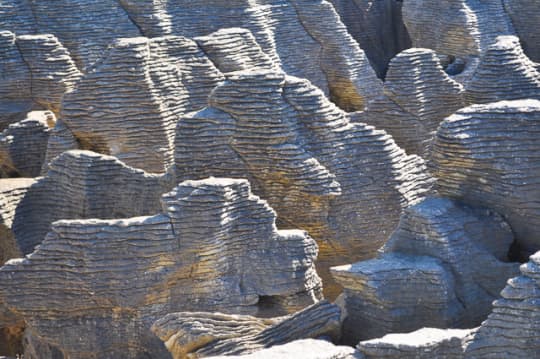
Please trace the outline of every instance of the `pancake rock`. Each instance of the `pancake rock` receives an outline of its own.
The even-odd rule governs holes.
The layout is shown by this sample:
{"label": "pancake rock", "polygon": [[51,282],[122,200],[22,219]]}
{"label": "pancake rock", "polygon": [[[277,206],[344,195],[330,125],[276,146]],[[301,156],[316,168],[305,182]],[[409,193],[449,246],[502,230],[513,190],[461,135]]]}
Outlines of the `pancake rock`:
{"label": "pancake rock", "polygon": [[383,129],[393,136],[397,144],[403,148],[410,154],[417,154],[427,158],[429,154],[431,143],[440,122],[445,118],[464,106],[463,87],[447,75],[442,67],[439,59],[433,50],[412,48],[402,52],[391,60],[384,87],[384,96],[371,102],[364,114],[361,114],[361,120],[378,128]]}
{"label": "pancake rock", "polygon": [[540,62],[540,33],[538,32],[537,25],[540,21],[540,8],[534,0],[504,0],[505,9],[508,14],[524,48],[526,55],[536,62]]}
{"label": "pancake rock", "polygon": [[287,359],[296,359],[300,358],[305,359],[363,359],[362,355],[352,347],[344,346],[336,346],[329,342],[324,340],[308,339],[294,341],[283,345],[278,345],[249,354],[240,355],[215,356],[208,358],[217,359],[272,359],[276,358]]}
{"label": "pancake rock", "polygon": [[338,341],[340,335],[341,315],[339,307],[326,301],[322,301],[290,316],[268,319],[257,318],[250,316],[228,315],[219,313],[187,312],[170,314],[159,320],[153,325],[152,330],[164,343],[175,359],[198,357],[206,357],[216,355],[235,355],[246,354],[270,347],[287,343],[299,339],[326,336]]}
{"label": "pancake rock", "polygon": [[50,229],[51,222],[61,219],[102,218],[122,218],[128,216],[148,215],[161,209],[160,196],[172,188],[173,184],[169,176],[148,174],[143,171],[129,167],[115,158],[87,151],[70,151],[62,154],[52,162],[46,175],[37,179],[26,191],[14,208],[11,231],[21,252],[25,254],[31,253],[36,245],[40,243]]}
{"label": "pancake rock", "polygon": [[45,157],[50,131],[56,120],[54,114],[48,111],[36,111],[28,114],[28,118],[22,121],[12,124],[0,134],[0,177],[35,177],[39,176]]}
{"label": "pancake rock", "polygon": [[379,77],[385,76],[387,66],[390,61],[395,55],[404,50],[411,47],[411,41],[402,19],[402,1],[391,0],[377,1],[355,0],[330,0],[346,26],[349,32],[360,45],[366,54]]}
{"label": "pancake rock", "polygon": [[39,247],[25,258],[8,261],[0,270],[0,279],[3,284],[0,293],[9,307],[21,314],[32,332],[68,357],[101,358],[170,357],[163,344],[150,330],[152,323],[169,312],[197,310],[220,311],[232,313],[256,314],[260,312],[278,314],[297,310],[316,301],[320,296],[321,284],[313,265],[317,252],[317,245],[305,232],[297,230],[276,230],[275,214],[266,202],[251,194],[247,180],[208,179],[201,181],[186,181],[161,198],[163,213],[152,216],[113,220],[64,220],[53,223],[51,230]]}
{"label": "pancake rock", "polygon": [[491,304],[505,284],[506,280],[518,272],[518,264],[505,262],[513,237],[510,228],[499,216],[488,212],[461,206],[445,198],[429,198],[419,204],[404,210],[399,226],[382,249],[378,258],[354,264],[332,268],[332,274],[345,289],[341,302],[348,314],[344,324],[345,341],[355,343],[359,340],[376,338],[388,333],[412,331],[424,327],[457,327],[464,328],[476,326],[487,316],[491,308]]}
{"label": "pancake rock", "polygon": [[486,103],[504,100],[512,100],[530,98],[540,100],[540,73],[537,69],[535,64],[524,54],[517,37],[513,36],[500,36],[495,43],[486,50],[471,78],[466,84],[466,97],[469,103]]}
{"label": "pancake rock", "polygon": [[460,110],[442,122],[433,145],[432,171],[437,180],[437,188],[440,194],[476,206],[482,206],[500,213],[511,226],[518,245],[524,257],[540,249],[540,242],[537,235],[540,230],[540,194],[538,187],[540,175],[537,154],[540,150],[538,138],[540,130],[540,101],[532,100],[506,101],[483,105],[474,105]]}
{"label": "pancake rock", "polygon": [[264,0],[256,2],[241,0],[195,2],[188,0],[173,0],[166,3],[157,2],[151,3],[132,0],[121,0],[122,4],[146,36],[158,36],[171,34],[191,37],[205,36],[222,28],[239,27],[250,30],[265,53],[288,74],[308,79],[326,93],[333,101],[346,110],[361,110],[368,101],[381,93],[382,86],[363,51],[350,35],[331,4],[327,1],[295,0]]}
{"label": "pancake rock", "polygon": [[308,231],[319,243],[321,250],[319,258],[319,271],[323,276],[328,266],[371,256],[387,238],[397,223],[401,209],[418,201],[430,189],[431,181],[420,158],[406,155],[385,132],[360,123],[351,123],[349,116],[327,100],[322,92],[307,81],[270,71],[246,71],[229,74],[228,79],[213,91],[208,100],[211,106],[179,121],[176,134],[176,168],[177,181],[215,176],[225,176],[250,179],[256,193],[267,199],[278,214],[279,221],[288,227],[297,227]]}
{"label": "pancake rock", "polygon": [[61,116],[64,122],[78,141],[81,148],[115,156],[127,164],[151,172],[164,173],[172,163],[174,130],[178,117],[186,112],[198,110],[205,106],[207,97],[212,88],[222,79],[221,73],[217,70],[193,41],[180,37],[170,37],[150,39],[142,38],[123,39],[116,41],[101,60],[81,79],[76,88],[65,96]]}

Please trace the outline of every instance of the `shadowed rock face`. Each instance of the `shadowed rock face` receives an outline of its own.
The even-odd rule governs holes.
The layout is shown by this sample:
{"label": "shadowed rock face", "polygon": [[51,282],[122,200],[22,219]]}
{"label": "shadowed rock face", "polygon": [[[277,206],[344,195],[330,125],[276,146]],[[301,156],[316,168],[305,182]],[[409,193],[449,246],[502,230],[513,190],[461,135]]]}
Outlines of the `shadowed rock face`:
{"label": "shadowed rock face", "polygon": [[489,314],[492,301],[497,297],[506,280],[517,273],[517,264],[505,263],[513,237],[508,225],[498,216],[490,213],[461,206],[447,199],[429,198],[419,204],[404,210],[399,226],[382,249],[378,258],[350,265],[331,268],[335,279],[345,287],[342,302],[348,315],[344,324],[345,341],[352,344],[361,339],[377,338],[388,333],[406,332],[428,326],[445,328],[450,327],[468,328],[477,325]]}
{"label": "shadowed rock face", "polygon": [[[186,181],[162,197],[163,213],[152,216],[115,220],[66,220],[55,222],[50,232],[35,252],[25,258],[9,261],[0,271],[3,286],[0,291],[8,306],[23,316],[31,331],[47,343],[58,348],[66,357],[87,358],[118,358],[169,357],[162,343],[149,330],[153,322],[168,313],[183,310],[219,310],[231,313],[258,314],[260,310],[273,315],[296,310],[313,303],[320,297],[321,284],[313,265],[317,252],[317,245],[305,232],[296,230],[278,231],[275,225],[275,214],[265,202],[252,195],[247,180],[209,179],[202,181]],[[275,298],[271,306],[265,298]]]}
{"label": "shadowed rock face", "polygon": [[327,336],[335,340],[339,339],[341,327],[341,314],[339,306],[322,301],[290,316],[270,319],[262,319],[249,316],[227,315],[219,313],[186,312],[170,314],[159,320],[153,325],[152,330],[164,343],[175,359],[180,359],[194,357],[207,357],[215,355],[237,355],[251,353],[269,347],[282,344],[299,339]]}
{"label": "shadowed rock face", "polygon": [[538,31],[537,25],[540,21],[540,8],[535,0],[504,0],[504,6],[521,41],[525,52],[533,61],[540,62],[540,34]]}
{"label": "shadowed rock face", "polygon": [[538,235],[540,228],[540,196],[538,181],[540,177],[537,154],[540,149],[538,138],[540,130],[540,102],[533,100],[506,101],[483,105],[475,105],[462,109],[442,122],[433,145],[432,171],[437,180],[437,187],[440,194],[473,205],[484,206],[500,213],[511,226],[517,242],[524,256],[540,249]]}
{"label": "shadowed rock face", "polygon": [[278,214],[280,222],[289,227],[298,227],[306,230],[319,241],[321,252],[319,263],[322,271],[329,265],[371,256],[387,237],[397,222],[401,209],[418,201],[430,187],[430,178],[425,172],[422,160],[415,156],[407,156],[385,132],[363,124],[350,123],[349,116],[326,99],[322,92],[308,82],[272,71],[246,71],[228,74],[228,80],[214,90],[209,99],[210,107],[180,121],[177,128],[175,157],[177,180],[218,176],[250,179],[256,193],[267,199]]}

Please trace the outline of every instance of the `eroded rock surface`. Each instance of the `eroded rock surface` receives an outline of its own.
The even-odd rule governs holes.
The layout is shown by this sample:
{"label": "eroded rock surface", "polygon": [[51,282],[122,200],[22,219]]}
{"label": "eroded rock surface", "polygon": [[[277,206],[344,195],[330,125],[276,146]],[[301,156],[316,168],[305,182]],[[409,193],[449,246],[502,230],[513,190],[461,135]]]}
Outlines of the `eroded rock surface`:
{"label": "eroded rock surface", "polygon": [[508,14],[524,48],[526,54],[535,62],[540,62],[540,33],[537,28],[537,25],[540,20],[540,8],[534,0],[504,0],[505,9]]}
{"label": "eroded rock surface", "polygon": [[[10,260],[0,270],[0,277],[3,284],[0,294],[9,307],[21,314],[32,332],[68,357],[99,358],[169,357],[164,345],[150,331],[151,323],[170,312],[204,309],[210,311],[219,310],[232,313],[256,314],[262,309],[267,313],[279,314],[297,310],[316,301],[320,296],[321,284],[313,265],[317,252],[317,245],[305,232],[297,230],[278,231],[275,225],[275,214],[266,202],[251,194],[247,180],[209,179],[201,181],[186,181],[162,197],[163,212],[154,216],[112,220],[63,220],[54,223],[50,232],[35,252],[25,258]],[[274,300],[269,308],[268,297]]]}

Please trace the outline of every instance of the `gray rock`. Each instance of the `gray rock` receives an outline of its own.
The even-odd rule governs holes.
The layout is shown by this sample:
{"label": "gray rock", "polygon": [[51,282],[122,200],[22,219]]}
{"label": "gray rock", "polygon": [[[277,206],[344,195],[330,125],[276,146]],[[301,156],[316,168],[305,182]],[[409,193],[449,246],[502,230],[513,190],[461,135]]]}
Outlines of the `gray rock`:
{"label": "gray rock", "polygon": [[504,0],[504,6],[520,39],[526,55],[536,62],[540,62],[540,35],[537,29],[537,25],[540,21],[540,8],[535,0]]}
{"label": "gray rock", "polygon": [[[397,223],[401,209],[419,201],[429,189],[431,181],[420,158],[406,155],[386,133],[361,123],[351,123],[349,116],[326,99],[321,91],[307,81],[288,76],[274,71],[260,70],[231,73],[226,81],[213,91],[208,100],[211,106],[179,121],[176,134],[176,169],[177,181],[218,176],[249,179],[254,188],[254,192],[268,200],[277,213],[281,224],[305,229],[317,240],[321,249],[319,260],[319,273],[326,279],[331,280],[326,271],[329,266],[371,257],[386,239]],[[327,295],[335,295],[337,291],[328,280],[325,284]]]}
{"label": "gray rock", "polygon": [[396,230],[382,249],[378,258],[354,264],[332,268],[332,274],[345,289],[341,303],[348,315],[344,323],[345,341],[349,343],[379,337],[388,333],[408,332],[424,327],[450,327],[469,328],[480,324],[490,311],[492,303],[507,280],[518,272],[518,264],[505,262],[513,237],[510,228],[499,216],[486,211],[468,208],[444,198],[429,198],[419,204],[406,209]]}
{"label": "gray rock", "polygon": [[63,220],[54,223],[50,232],[32,254],[24,258],[10,260],[0,270],[0,294],[10,308],[21,314],[30,329],[46,343],[57,348],[67,357],[114,358],[170,357],[163,344],[150,331],[151,324],[169,312],[201,310],[249,314],[257,314],[260,310],[275,315],[295,311],[320,299],[321,283],[313,265],[317,254],[317,245],[305,232],[297,230],[276,230],[275,213],[266,202],[251,194],[247,180],[211,179],[201,181],[186,181],[161,198],[163,212],[153,216],[111,220]]}
{"label": "gray rock", "polygon": [[501,214],[510,225],[523,255],[531,254],[540,249],[540,242],[537,235],[540,230],[540,193],[537,186],[540,175],[536,154],[539,150],[538,135],[540,131],[540,101],[532,100],[506,101],[483,105],[475,105],[462,109],[442,122],[433,145],[432,172],[437,179],[437,188],[440,194],[476,206],[483,206]]}
{"label": "gray rock", "polygon": [[284,344],[295,340],[307,338],[330,337],[334,340],[339,340],[341,323],[340,319],[341,313],[339,307],[326,301],[322,301],[290,316],[268,319],[259,318],[248,316],[228,315],[219,313],[187,312],[170,314],[159,320],[152,327],[152,331],[164,342],[174,359],[193,357],[207,357],[217,355],[245,355],[266,348]]}

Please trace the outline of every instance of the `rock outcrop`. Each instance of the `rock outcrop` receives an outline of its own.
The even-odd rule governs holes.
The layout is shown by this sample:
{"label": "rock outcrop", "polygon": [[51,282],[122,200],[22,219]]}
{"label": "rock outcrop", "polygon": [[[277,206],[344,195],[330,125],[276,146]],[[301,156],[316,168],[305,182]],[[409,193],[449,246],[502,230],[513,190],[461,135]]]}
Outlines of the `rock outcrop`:
{"label": "rock outcrop", "polygon": [[534,0],[504,0],[504,7],[510,18],[518,36],[519,36],[525,52],[533,61],[540,62],[540,34],[537,28],[537,25],[540,21],[540,8]]}
{"label": "rock outcrop", "polygon": [[326,301],[322,301],[290,316],[269,319],[265,319],[248,316],[229,315],[218,313],[187,312],[170,314],[159,320],[153,325],[152,330],[164,343],[175,359],[208,357],[218,355],[242,355],[250,353],[266,348],[301,339],[310,338],[327,337],[336,341],[340,338],[341,314],[339,307]]}
{"label": "rock outcrop", "polygon": [[280,72],[259,70],[231,73],[227,80],[213,91],[209,99],[210,107],[182,119],[178,124],[176,136],[176,180],[201,179],[209,176],[241,178],[248,178],[254,187],[254,191],[266,199],[277,212],[280,224],[305,229],[318,241],[321,251],[319,258],[319,272],[326,280],[325,267],[372,256],[389,235],[397,223],[401,209],[419,201],[430,187],[431,181],[420,158],[406,155],[386,133],[361,123],[352,123],[349,116],[327,100],[322,92],[307,81],[284,75]]}
{"label": "rock outcrop", "polygon": [[64,220],[55,222],[46,238],[34,252],[25,258],[10,260],[0,270],[0,294],[7,306],[23,316],[31,332],[68,357],[100,358],[169,357],[164,345],[149,331],[152,323],[170,312],[197,310],[220,311],[232,313],[256,314],[260,311],[274,315],[293,311],[315,302],[320,295],[321,284],[313,266],[318,246],[305,232],[297,230],[276,230],[275,214],[266,202],[251,194],[247,180],[209,179],[201,181],[186,181],[162,197],[163,212],[154,216],[112,220]]}
{"label": "rock outcrop", "polygon": [[419,204],[404,210],[399,226],[382,249],[378,258],[354,264],[332,268],[332,275],[346,288],[341,301],[348,315],[344,323],[345,342],[353,344],[361,340],[380,337],[388,333],[406,332],[425,327],[450,327],[469,328],[480,324],[490,311],[492,302],[504,286],[506,280],[517,273],[518,264],[508,262],[507,255],[513,239],[509,226],[497,215],[484,211],[468,208],[443,198],[429,198]]}
{"label": "rock outcrop", "polygon": [[476,206],[482,206],[500,213],[510,225],[524,258],[540,249],[540,242],[537,235],[540,230],[540,195],[538,187],[540,175],[537,154],[540,150],[538,138],[540,130],[540,101],[531,100],[505,101],[483,105],[474,105],[460,110],[442,122],[433,145],[432,168],[433,175],[437,178],[437,188],[440,194]]}
{"label": "rock outcrop", "polygon": [[0,177],[38,177],[45,160],[45,156],[50,132],[56,121],[54,114],[49,111],[36,111],[28,114],[28,118],[22,121],[12,124],[0,134]]}

